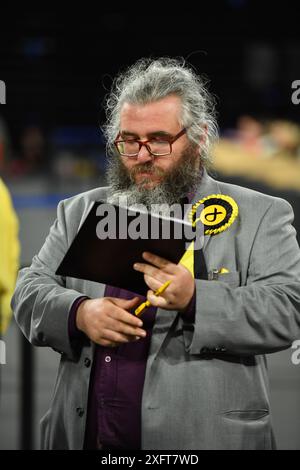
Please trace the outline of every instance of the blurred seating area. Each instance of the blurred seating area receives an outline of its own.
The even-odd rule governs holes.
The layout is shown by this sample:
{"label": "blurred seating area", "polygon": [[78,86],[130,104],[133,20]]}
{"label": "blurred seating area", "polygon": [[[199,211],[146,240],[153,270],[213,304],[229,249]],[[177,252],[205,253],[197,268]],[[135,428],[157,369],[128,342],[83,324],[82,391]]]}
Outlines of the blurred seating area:
{"label": "blurred seating area", "polygon": [[18,136],[13,143],[6,125],[0,116],[0,170],[2,175],[6,180],[15,181],[21,180],[27,177],[40,176],[46,176],[51,179],[66,180],[73,180],[84,179],[99,175],[104,172],[105,162],[105,147],[100,128],[88,126],[63,126],[45,131],[36,124],[31,124],[21,130]]}
{"label": "blurred seating area", "polygon": [[[103,174],[105,169],[105,143],[99,126],[64,126],[55,128],[46,132],[36,125],[30,125],[21,131],[17,140],[13,145],[10,139],[9,132],[3,120],[0,119],[0,170],[5,179],[15,181],[28,176],[43,175],[60,181],[69,180],[82,180],[96,177]],[[227,176],[239,176],[268,185],[275,188],[300,191],[300,127],[298,123],[287,120],[261,120],[249,115],[244,115],[239,117],[234,128],[221,130],[221,136],[213,151],[214,166],[217,171]]]}
{"label": "blurred seating area", "polygon": [[214,147],[214,162],[216,170],[227,176],[241,176],[251,180],[266,184],[274,188],[300,191],[300,124],[287,120],[260,120],[248,115],[242,115],[237,121],[235,128],[223,130],[220,140]]}

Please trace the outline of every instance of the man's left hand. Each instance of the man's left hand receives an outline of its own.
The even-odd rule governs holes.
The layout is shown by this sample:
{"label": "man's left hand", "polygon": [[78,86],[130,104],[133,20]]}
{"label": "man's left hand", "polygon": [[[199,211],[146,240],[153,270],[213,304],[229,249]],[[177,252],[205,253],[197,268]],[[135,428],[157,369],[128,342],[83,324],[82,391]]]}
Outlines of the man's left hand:
{"label": "man's left hand", "polygon": [[[133,267],[138,271],[144,273],[144,278],[146,283],[150,289],[147,294],[147,298],[153,306],[169,310],[175,310],[184,311],[193,297],[195,286],[194,278],[188,269],[184,266],[180,264],[175,264],[163,258],[148,252],[144,252],[143,257],[147,263],[135,263]],[[171,282],[167,289],[160,295],[156,297],[153,292],[163,285],[169,279]]]}

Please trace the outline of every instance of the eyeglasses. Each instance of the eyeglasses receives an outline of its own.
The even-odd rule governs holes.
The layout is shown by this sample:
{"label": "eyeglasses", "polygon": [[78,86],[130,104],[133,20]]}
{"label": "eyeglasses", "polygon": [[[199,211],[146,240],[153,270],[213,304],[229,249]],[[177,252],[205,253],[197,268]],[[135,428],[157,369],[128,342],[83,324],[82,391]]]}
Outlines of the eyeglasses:
{"label": "eyeglasses", "polygon": [[172,144],[183,135],[186,133],[186,129],[184,127],[178,134],[173,137],[169,138],[165,137],[154,138],[146,141],[142,141],[135,139],[130,138],[126,140],[118,140],[118,136],[114,143],[114,144],[120,155],[130,157],[137,157],[139,153],[142,146],[145,146],[150,154],[153,156],[164,156],[172,154]]}

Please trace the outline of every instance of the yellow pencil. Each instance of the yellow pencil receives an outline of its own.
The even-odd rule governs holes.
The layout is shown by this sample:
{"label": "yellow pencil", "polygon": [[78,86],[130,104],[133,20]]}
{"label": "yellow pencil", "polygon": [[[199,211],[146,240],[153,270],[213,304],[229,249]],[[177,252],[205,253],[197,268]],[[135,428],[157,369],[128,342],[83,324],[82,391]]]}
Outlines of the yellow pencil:
{"label": "yellow pencil", "polygon": [[[139,305],[135,310],[135,315],[140,315],[144,310],[146,308],[151,306],[151,303],[147,300]],[[169,280],[165,283],[154,292],[154,295],[157,296],[164,292],[171,282],[171,280]]]}

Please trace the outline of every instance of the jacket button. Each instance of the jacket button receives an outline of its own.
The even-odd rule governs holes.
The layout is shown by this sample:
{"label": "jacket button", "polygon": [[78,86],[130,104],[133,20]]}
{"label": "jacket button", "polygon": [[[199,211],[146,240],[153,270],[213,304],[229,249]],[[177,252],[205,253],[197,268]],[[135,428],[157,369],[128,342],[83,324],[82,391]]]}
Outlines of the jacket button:
{"label": "jacket button", "polygon": [[90,367],[91,363],[91,361],[87,356],[84,360],[84,364],[86,367]]}
{"label": "jacket button", "polygon": [[80,417],[82,417],[84,414],[84,409],[80,407],[79,406],[76,410],[77,415]]}

